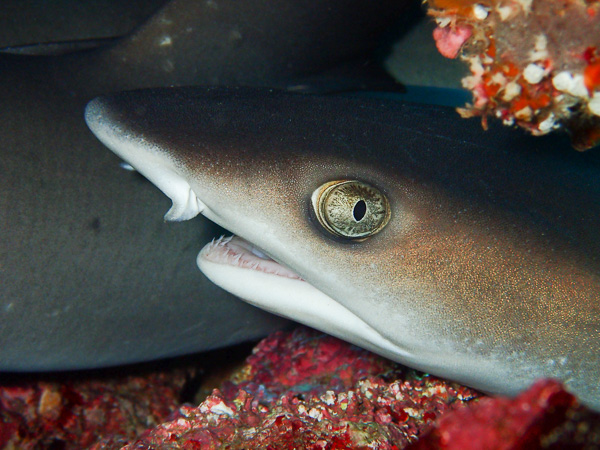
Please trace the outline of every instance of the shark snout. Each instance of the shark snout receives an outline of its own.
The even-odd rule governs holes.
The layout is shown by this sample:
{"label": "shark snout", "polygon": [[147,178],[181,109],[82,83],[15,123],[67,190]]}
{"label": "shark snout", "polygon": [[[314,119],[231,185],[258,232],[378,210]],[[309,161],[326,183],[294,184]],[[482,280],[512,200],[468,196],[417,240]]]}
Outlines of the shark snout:
{"label": "shark snout", "polygon": [[156,144],[148,141],[143,134],[132,132],[125,127],[119,119],[118,112],[111,108],[109,99],[100,97],[93,100],[85,107],[85,118],[87,125],[100,141],[161,190],[165,195],[171,199],[173,204],[164,217],[166,221],[182,221],[190,219],[203,212],[206,207],[197,194],[192,188],[173,159]]}

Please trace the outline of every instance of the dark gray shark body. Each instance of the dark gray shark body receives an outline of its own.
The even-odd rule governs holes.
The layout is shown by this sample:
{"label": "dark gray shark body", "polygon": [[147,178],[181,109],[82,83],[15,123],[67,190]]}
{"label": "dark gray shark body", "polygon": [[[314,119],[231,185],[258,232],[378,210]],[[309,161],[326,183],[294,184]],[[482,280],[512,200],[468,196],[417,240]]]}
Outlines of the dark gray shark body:
{"label": "dark gray shark body", "polygon": [[85,126],[83,112],[85,104],[96,95],[128,88],[192,84],[234,83],[252,85],[285,85],[295,77],[309,75],[365,53],[374,45],[377,34],[392,22],[401,9],[398,1],[371,2],[367,0],[303,1],[209,1],[178,0],[171,2],[128,37],[94,50],[55,56],[0,55],[0,349],[0,370],[48,370],[98,367],[176,355],[223,346],[258,337],[286,323],[239,301],[198,275],[194,262],[196,244],[223,232],[208,221],[165,227],[156,205],[166,200],[138,175],[120,169],[117,158],[107,153]]}
{"label": "dark gray shark body", "polygon": [[[587,404],[600,409],[600,166],[597,155],[572,152],[567,141],[553,137],[538,139],[498,126],[485,133],[477,121],[464,121],[450,108],[406,104],[388,100],[301,96],[257,89],[187,89],[135,91],[97,99],[88,105],[86,118],[92,130],[105,144],[156,184],[174,203],[165,218],[182,221],[200,213],[241,237],[209,244],[197,257],[201,269],[211,280],[253,304],[336,335],[408,365],[491,392],[514,394],[541,377],[559,378]],[[358,185],[355,198],[338,191],[331,214],[350,230],[381,216],[383,226],[368,237],[356,239],[341,237],[323,225],[321,199],[332,186]]]}

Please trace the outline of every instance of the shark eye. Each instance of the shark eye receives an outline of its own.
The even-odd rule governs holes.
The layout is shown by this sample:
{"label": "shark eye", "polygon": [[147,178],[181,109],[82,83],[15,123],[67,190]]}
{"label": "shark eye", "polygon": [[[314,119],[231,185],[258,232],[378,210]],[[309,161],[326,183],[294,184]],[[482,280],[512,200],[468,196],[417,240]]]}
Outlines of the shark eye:
{"label": "shark eye", "polygon": [[368,184],[354,180],[343,180],[325,183],[312,193],[312,202],[315,214],[319,222],[326,230],[335,235],[350,239],[360,240],[375,234],[385,227],[390,218],[390,208],[387,198],[376,188]]}

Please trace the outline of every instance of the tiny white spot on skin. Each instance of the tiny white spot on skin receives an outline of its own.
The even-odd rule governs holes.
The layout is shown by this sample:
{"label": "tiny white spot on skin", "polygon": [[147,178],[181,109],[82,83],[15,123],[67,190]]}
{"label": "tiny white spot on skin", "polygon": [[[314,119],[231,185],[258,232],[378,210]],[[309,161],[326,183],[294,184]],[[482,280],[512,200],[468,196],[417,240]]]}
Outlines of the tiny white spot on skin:
{"label": "tiny white spot on skin", "polygon": [[238,41],[242,39],[242,36],[240,31],[236,29],[232,29],[229,34],[229,40],[232,41]]}
{"label": "tiny white spot on skin", "polygon": [[583,79],[583,75],[579,74],[574,75],[567,71],[563,71],[554,76],[552,80],[553,86],[558,90],[569,94],[576,97],[587,98],[589,95]]}
{"label": "tiny white spot on skin", "polygon": [[540,82],[543,78],[545,74],[545,69],[536,64],[532,63],[527,66],[523,72],[524,79],[531,84],[536,84]]}
{"label": "tiny white spot on skin", "polygon": [[5,305],[5,312],[10,312],[13,308],[14,304],[12,302]]}
{"label": "tiny white spot on skin", "polygon": [[129,164],[125,162],[121,162],[119,165],[122,169],[133,172],[136,172],[136,169],[132,166]]}
{"label": "tiny white spot on skin", "polygon": [[600,116],[600,92],[596,91],[588,104],[589,111],[590,110],[594,115],[599,116]]}
{"label": "tiny white spot on skin", "polygon": [[484,6],[480,4],[477,4],[473,6],[473,13],[476,19],[481,20],[485,20],[488,16],[488,9]]}
{"label": "tiny white spot on skin", "polygon": [[162,69],[166,72],[172,72],[174,69],[174,65],[172,61],[170,60],[165,60],[162,65]]}
{"label": "tiny white spot on skin", "polygon": [[167,35],[162,37],[159,42],[159,46],[163,47],[172,45],[172,39],[171,37]]}

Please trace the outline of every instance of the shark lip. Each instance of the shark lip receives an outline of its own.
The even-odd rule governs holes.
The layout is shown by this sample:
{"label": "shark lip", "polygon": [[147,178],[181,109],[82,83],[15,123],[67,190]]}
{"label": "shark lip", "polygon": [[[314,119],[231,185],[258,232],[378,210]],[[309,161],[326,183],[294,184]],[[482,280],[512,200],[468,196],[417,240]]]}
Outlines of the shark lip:
{"label": "shark lip", "polygon": [[402,355],[408,359],[413,358],[410,351],[391,342],[353,312],[336,300],[314,286],[286,267],[269,258],[264,252],[249,242],[237,236],[229,236],[214,240],[205,246],[198,255],[197,262],[203,273],[216,284],[251,304],[276,314],[298,321],[389,357]]}
{"label": "shark lip", "polygon": [[204,247],[200,253],[199,257],[204,258],[209,261],[257,271],[303,281],[301,277],[288,268],[278,263],[269,257],[266,253],[247,241],[237,236],[222,237],[215,239]]}

